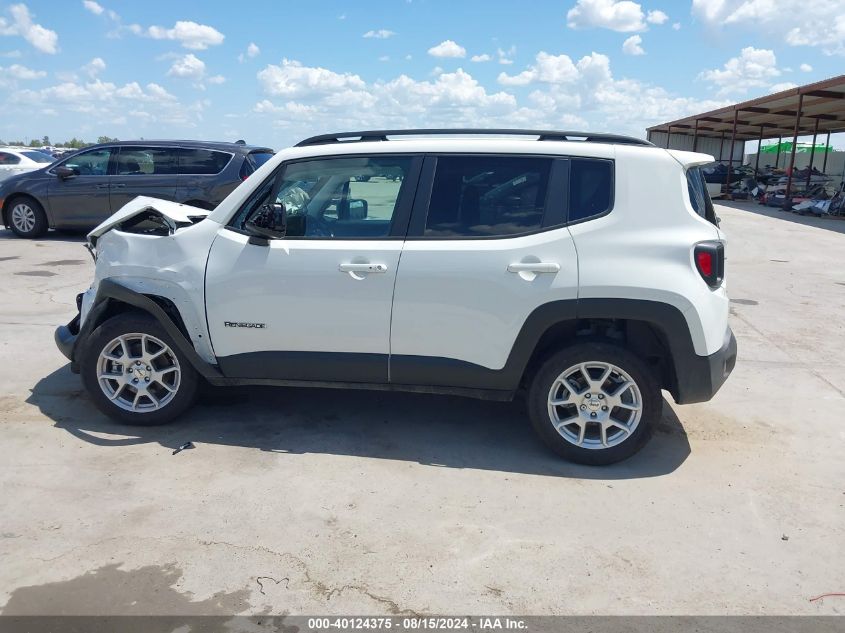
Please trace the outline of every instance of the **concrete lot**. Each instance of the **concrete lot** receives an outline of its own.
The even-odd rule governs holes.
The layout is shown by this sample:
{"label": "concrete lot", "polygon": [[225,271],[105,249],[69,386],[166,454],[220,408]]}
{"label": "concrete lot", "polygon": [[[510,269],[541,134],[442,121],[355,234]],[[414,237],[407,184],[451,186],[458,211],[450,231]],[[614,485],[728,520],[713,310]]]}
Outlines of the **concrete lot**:
{"label": "concrete lot", "polygon": [[[626,463],[598,469],[569,465],[550,455],[533,436],[519,403],[505,405],[438,396],[290,389],[227,392],[202,404],[175,426],[145,429],[114,426],[94,409],[52,341],[53,328],[72,317],[74,295],[88,284],[93,266],[78,237],[56,234],[32,243],[0,231],[0,324],[0,604],[4,614],[41,613],[264,613],[765,614],[844,614],[845,598],[808,598],[845,589],[845,221],[806,219],[746,203],[745,210],[718,208],[729,237],[729,282],[740,358],[733,376],[712,403],[682,407],[666,404],[661,428],[647,449]],[[189,440],[197,446],[173,456],[171,450]]]}

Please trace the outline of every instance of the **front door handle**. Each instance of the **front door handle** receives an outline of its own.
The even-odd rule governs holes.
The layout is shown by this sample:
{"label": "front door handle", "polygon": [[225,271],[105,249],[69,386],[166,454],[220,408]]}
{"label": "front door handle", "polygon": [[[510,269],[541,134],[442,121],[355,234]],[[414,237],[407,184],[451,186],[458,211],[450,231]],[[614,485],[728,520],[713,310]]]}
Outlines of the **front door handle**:
{"label": "front door handle", "polygon": [[342,272],[355,273],[383,273],[387,272],[387,267],[385,264],[363,263],[342,263],[338,266],[338,270]]}
{"label": "front door handle", "polygon": [[114,188],[125,188],[127,184],[123,183],[115,183],[111,185]]}
{"label": "front door handle", "polygon": [[108,184],[97,184],[96,186],[95,184],[95,189],[99,190],[108,189],[110,185]]}
{"label": "front door handle", "polygon": [[560,271],[560,264],[553,262],[519,262],[510,264],[507,268],[508,272],[517,273],[521,273],[525,272],[530,273],[556,273]]}

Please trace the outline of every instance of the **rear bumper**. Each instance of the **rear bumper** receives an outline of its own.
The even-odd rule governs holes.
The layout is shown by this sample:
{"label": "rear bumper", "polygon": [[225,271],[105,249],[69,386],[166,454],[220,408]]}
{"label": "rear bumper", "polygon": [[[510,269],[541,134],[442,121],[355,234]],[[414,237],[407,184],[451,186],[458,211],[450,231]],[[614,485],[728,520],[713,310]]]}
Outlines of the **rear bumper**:
{"label": "rear bumper", "polygon": [[724,383],[735,366],[737,354],[737,343],[733,333],[729,327],[725,334],[723,345],[717,352],[708,356],[693,356],[675,359],[675,366],[677,382],[677,391],[674,398],[678,404],[686,404],[709,401]]}

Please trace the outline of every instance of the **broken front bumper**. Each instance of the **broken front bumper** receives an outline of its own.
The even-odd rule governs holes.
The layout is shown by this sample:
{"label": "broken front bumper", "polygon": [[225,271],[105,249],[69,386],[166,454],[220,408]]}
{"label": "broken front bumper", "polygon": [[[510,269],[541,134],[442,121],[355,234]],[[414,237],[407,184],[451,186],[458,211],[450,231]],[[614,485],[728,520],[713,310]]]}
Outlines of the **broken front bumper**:
{"label": "broken front bumper", "polygon": [[59,326],[54,333],[54,339],[58,348],[65,357],[73,362],[73,356],[74,348],[80,332],[81,318],[81,311],[83,296],[82,292],[76,296],[76,302],[78,310],[77,314],[67,325]]}

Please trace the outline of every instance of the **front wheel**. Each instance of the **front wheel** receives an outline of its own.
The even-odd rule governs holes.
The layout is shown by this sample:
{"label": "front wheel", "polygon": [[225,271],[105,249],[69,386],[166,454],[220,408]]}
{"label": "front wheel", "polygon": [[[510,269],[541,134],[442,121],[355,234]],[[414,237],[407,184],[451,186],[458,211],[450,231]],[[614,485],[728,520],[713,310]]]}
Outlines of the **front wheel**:
{"label": "front wheel", "polygon": [[26,197],[19,197],[11,201],[8,213],[9,226],[16,235],[25,238],[35,238],[40,237],[47,233],[49,227],[47,217],[42,207],[36,200]]}
{"label": "front wheel", "polygon": [[171,421],[192,405],[197,389],[198,377],[196,372],[161,325],[148,314],[131,312],[117,315],[106,321],[95,329],[86,343],[80,362],[80,368],[84,385],[95,405],[104,413],[116,421],[139,425],[160,425]]}
{"label": "front wheel", "polygon": [[636,356],[624,348],[605,342],[589,342],[574,345],[553,355],[543,363],[531,382],[528,395],[528,410],[533,427],[548,446],[565,459],[586,465],[606,465],[626,459],[641,449],[647,441],[661,414],[662,403],[659,386],[648,367]]}

